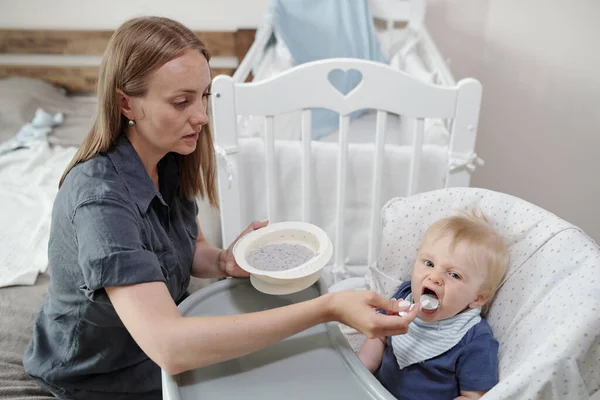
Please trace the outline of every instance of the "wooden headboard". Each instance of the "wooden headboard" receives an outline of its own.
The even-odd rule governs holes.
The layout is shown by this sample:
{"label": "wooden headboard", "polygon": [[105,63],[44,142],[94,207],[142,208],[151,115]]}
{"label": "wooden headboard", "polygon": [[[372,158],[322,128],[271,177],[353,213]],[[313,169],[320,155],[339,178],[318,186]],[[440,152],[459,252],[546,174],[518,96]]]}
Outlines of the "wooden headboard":
{"label": "wooden headboard", "polygon": [[[64,87],[71,93],[91,93],[95,92],[99,61],[113,32],[109,31],[65,30],[28,30],[0,29],[0,78],[15,76],[37,78]],[[211,62],[213,76],[220,74],[232,75],[235,70],[235,65],[241,61],[254,40],[255,29],[240,29],[236,31],[209,31],[196,33],[205,43],[213,58]],[[227,58],[226,67],[219,66],[219,59]],[[70,56],[67,62],[57,62],[61,56]],[[238,59],[232,66],[232,57]]]}

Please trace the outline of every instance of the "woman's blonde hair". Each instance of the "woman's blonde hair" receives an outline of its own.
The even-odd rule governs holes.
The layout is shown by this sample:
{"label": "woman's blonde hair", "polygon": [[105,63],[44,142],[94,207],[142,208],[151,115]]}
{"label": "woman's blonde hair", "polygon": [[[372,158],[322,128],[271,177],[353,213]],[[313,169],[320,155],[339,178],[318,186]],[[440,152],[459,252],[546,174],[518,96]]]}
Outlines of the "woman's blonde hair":
{"label": "woman's blonde hair", "polygon": [[[128,20],[114,32],[105,50],[99,72],[97,88],[98,107],[96,119],[90,131],[62,176],[59,185],[59,189],[71,169],[79,163],[88,160],[97,154],[108,151],[122,132],[128,121],[121,112],[117,89],[132,97],[143,97],[147,92],[149,75],[166,63],[180,56],[188,50],[198,50],[209,62],[210,56],[203,42],[191,31],[178,22],[163,17],[141,17]],[[206,195],[213,206],[218,206],[215,174],[216,164],[213,149],[213,142],[209,125],[205,125],[200,133],[195,151],[188,155],[175,155],[178,166],[182,193],[187,199],[193,199],[198,193],[202,198]]]}
{"label": "woman's blonde hair", "polygon": [[[493,298],[505,275],[510,261],[510,257],[508,247],[503,237],[492,228],[484,214],[480,211],[475,209],[468,212],[464,212],[458,215],[441,219],[432,224],[426,231],[425,238],[433,234],[437,238],[449,236],[451,240],[451,249],[455,248],[459,243],[466,243],[469,249],[468,254],[470,262],[480,270],[485,271],[486,275],[483,289],[489,293],[488,303]],[[483,311],[487,312],[489,303],[484,306]]]}

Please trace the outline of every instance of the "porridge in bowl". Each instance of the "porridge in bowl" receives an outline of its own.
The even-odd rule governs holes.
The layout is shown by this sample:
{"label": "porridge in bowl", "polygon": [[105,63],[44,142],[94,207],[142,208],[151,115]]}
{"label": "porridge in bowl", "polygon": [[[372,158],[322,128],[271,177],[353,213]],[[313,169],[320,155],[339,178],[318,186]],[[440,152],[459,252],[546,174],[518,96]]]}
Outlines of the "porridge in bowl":
{"label": "porridge in bowl", "polygon": [[247,257],[248,264],[257,269],[268,271],[281,271],[297,267],[309,261],[315,254],[311,249],[303,245],[286,243],[279,243],[262,246],[251,252]]}

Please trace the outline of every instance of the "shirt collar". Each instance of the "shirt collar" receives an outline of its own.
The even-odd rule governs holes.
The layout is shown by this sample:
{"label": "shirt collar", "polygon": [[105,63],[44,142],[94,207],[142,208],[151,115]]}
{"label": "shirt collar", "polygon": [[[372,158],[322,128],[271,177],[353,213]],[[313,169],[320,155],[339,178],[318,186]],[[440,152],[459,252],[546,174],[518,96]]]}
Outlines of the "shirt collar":
{"label": "shirt collar", "polygon": [[140,158],[125,134],[121,134],[117,139],[113,147],[107,153],[117,172],[123,181],[128,191],[139,208],[141,212],[146,212],[153,199],[157,197],[163,205],[168,206],[172,201],[175,193],[179,187],[179,175],[176,161],[171,153],[167,154],[158,164],[158,168],[161,190],[164,194],[161,194],[148,174]]}

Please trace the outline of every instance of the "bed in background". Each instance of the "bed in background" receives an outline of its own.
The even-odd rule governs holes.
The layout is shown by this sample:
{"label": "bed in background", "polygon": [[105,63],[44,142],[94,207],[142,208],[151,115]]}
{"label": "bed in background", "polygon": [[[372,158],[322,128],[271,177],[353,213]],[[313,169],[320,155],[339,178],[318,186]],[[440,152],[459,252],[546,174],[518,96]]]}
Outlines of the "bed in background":
{"label": "bed in background", "polygon": [[[112,32],[106,31],[0,30],[0,146],[14,137],[21,128],[32,120],[37,109],[41,108],[50,113],[64,113],[64,122],[55,128],[48,137],[47,149],[37,148],[36,152],[26,149],[0,155],[0,191],[18,187],[27,196],[32,197],[35,216],[37,229],[24,232],[19,240],[12,235],[11,249],[23,253],[25,248],[43,271],[48,239],[43,230],[49,228],[50,212],[58,182],[58,177],[89,130],[93,121],[96,103],[94,97],[97,69],[101,55]],[[47,273],[40,273],[30,284],[4,287],[0,279],[0,399],[48,399],[52,397],[38,386],[25,372],[22,365],[22,356],[30,339],[35,317],[46,294],[49,279]],[[211,64],[213,75],[232,74],[254,38],[254,30],[239,30],[228,32],[197,32],[207,45],[213,57]],[[206,238],[220,242],[220,232],[213,229],[219,225],[213,221],[218,215],[201,201],[201,219]],[[0,237],[10,234],[9,230],[26,216],[13,215],[4,209],[0,215],[2,230]],[[3,266],[16,262],[6,247],[0,246],[0,278]],[[24,185],[39,189],[39,181],[47,181],[47,190],[40,192],[29,191]],[[197,279],[192,281],[189,290],[194,291],[206,283]],[[38,160],[53,160],[53,165]],[[37,240],[35,233],[46,239]],[[40,159],[34,160],[36,154]]]}
{"label": "bed in background", "polygon": [[[30,30],[0,29],[0,78],[15,76],[35,78],[52,83],[67,90],[71,94],[88,94],[94,92],[100,58],[113,31],[51,30]],[[197,32],[198,36],[204,41],[214,59],[211,63],[213,76],[220,74],[234,74],[238,61],[242,59],[254,38],[255,29],[239,29],[235,31],[217,31]]]}

